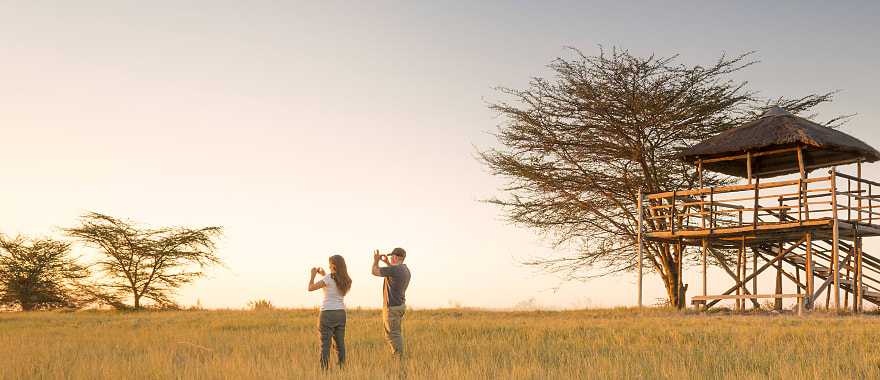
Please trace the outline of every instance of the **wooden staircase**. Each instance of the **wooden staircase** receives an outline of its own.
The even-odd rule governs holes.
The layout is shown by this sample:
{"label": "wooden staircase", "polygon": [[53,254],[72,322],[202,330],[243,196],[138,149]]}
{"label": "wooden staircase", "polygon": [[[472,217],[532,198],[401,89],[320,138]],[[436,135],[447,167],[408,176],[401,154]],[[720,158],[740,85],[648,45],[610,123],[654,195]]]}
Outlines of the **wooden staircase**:
{"label": "wooden staircase", "polygon": [[[880,306],[880,265],[880,260],[863,251],[863,281],[862,294],[864,300],[874,304]],[[832,258],[831,241],[825,240],[815,240],[812,245],[813,269],[813,275],[821,280],[815,282],[815,289],[819,290],[821,285],[831,277]],[[839,249],[841,276],[839,283],[842,290],[853,295],[854,300],[856,289],[853,283],[854,275],[854,254],[852,245],[841,242]],[[806,275],[806,250],[804,245],[799,245],[783,257],[783,261],[796,268]],[[773,245],[766,244],[755,247],[754,252],[766,260],[772,260],[777,254]],[[806,278],[803,278],[804,284],[799,285],[804,291]],[[833,287],[833,283],[830,283],[825,291]],[[847,267],[850,271],[847,277]]]}

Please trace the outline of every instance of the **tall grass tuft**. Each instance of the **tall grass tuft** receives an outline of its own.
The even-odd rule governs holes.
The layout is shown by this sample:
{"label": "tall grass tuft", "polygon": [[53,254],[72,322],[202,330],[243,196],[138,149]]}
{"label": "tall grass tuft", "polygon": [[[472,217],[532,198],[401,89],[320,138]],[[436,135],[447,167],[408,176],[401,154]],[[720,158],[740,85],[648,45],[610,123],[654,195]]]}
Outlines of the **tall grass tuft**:
{"label": "tall grass tuft", "polygon": [[276,309],[274,305],[269,300],[263,299],[259,299],[257,300],[253,300],[248,303],[248,308],[253,311],[272,311]]}

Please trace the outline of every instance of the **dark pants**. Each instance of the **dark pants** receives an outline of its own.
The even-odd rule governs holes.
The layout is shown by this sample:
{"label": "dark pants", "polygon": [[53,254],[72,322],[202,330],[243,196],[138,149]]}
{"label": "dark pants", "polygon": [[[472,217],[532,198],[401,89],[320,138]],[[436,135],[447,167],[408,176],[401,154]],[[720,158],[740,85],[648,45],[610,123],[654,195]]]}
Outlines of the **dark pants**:
{"label": "dark pants", "polygon": [[331,336],[334,341],[338,359],[338,364],[341,368],[344,363],[346,354],[344,336],[345,336],[346,314],[345,310],[326,310],[319,313],[319,331],[321,342],[321,366],[324,370],[328,368],[331,340]]}
{"label": "dark pants", "polygon": [[401,305],[399,306],[392,306],[383,308],[383,317],[385,338],[391,349],[392,354],[395,355],[402,356],[404,349],[402,331],[402,323],[406,310],[406,305]]}

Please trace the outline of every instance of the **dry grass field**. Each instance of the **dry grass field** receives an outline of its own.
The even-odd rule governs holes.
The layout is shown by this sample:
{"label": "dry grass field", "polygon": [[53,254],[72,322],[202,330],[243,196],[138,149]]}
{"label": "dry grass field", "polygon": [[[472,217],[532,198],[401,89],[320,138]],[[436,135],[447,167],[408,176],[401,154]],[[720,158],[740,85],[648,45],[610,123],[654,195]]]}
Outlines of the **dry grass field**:
{"label": "dry grass field", "polygon": [[[378,310],[349,311],[348,324],[349,365],[342,371],[330,370],[328,378],[375,379],[405,377],[415,379],[490,379],[647,378],[879,378],[880,370],[880,319],[874,316],[832,316],[818,313],[807,317],[768,315],[704,315],[663,310],[618,309],[579,311],[496,312],[461,310],[411,310],[404,328],[409,356],[400,366],[390,359],[382,338]],[[259,312],[237,311],[193,311],[125,313],[110,312],[34,313],[0,313],[0,373],[4,379],[141,379],[303,379],[324,377],[318,368],[315,310],[281,310]]]}

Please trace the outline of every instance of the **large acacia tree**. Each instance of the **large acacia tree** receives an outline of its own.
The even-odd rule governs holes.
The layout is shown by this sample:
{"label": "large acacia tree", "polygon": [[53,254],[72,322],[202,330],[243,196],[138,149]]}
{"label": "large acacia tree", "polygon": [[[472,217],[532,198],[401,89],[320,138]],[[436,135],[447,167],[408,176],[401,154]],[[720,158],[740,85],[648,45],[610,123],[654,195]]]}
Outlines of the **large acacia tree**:
{"label": "large acacia tree", "polygon": [[[525,89],[499,88],[500,95],[508,100],[489,104],[503,119],[496,134],[500,146],[480,152],[481,159],[493,173],[508,179],[503,195],[488,201],[502,207],[511,222],[539,230],[556,244],[575,247],[576,255],[538,258],[526,263],[571,279],[582,279],[636,269],[636,202],[638,191],[653,193],[695,187],[698,181],[694,166],[677,159],[676,154],[682,149],[757,117],[771,105],[779,105],[794,113],[804,112],[832,99],[833,93],[813,94],[795,98],[762,99],[743,82],[733,80],[731,75],[755,63],[750,53],[729,57],[723,55],[712,64],[691,66],[676,62],[678,57],[636,56],[625,50],[600,50],[597,56],[588,56],[573,48],[571,56],[557,58],[548,66],[553,75],[549,78],[535,77]],[[679,261],[689,262],[698,256],[693,252],[678,255],[659,245],[648,244],[645,266],[662,277],[671,305],[684,305],[677,289]],[[705,186],[728,184],[733,179],[706,173]]]}
{"label": "large acacia tree", "polygon": [[222,233],[221,227],[188,228],[180,227],[145,228],[132,222],[97,213],[90,213],[83,216],[79,226],[65,230],[69,235],[97,248],[102,255],[95,265],[103,272],[104,278],[102,285],[109,293],[122,297],[130,297],[136,310],[142,308],[142,299],[147,299],[159,306],[174,305],[170,297],[177,288],[203,276],[205,266],[222,264],[216,253],[215,239]]}

